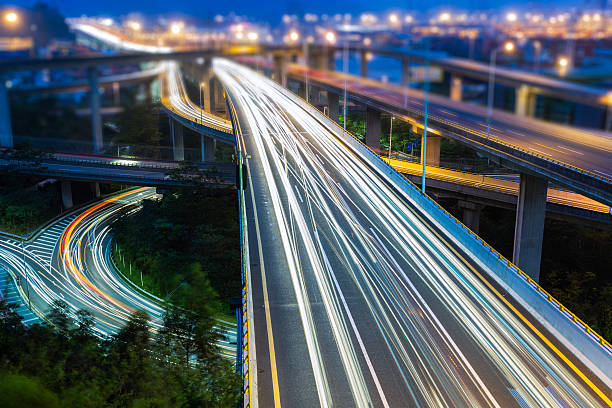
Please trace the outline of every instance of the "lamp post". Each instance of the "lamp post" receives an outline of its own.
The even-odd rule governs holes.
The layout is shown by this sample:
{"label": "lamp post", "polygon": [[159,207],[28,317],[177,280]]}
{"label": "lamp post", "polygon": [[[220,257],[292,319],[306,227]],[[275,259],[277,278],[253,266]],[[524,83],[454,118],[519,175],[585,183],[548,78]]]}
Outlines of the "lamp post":
{"label": "lamp post", "polygon": [[392,134],[392,128],[394,117],[395,116],[391,116],[390,123],[389,142],[388,156],[389,162],[389,166],[391,163],[391,152]]}
{"label": "lamp post", "polygon": [[[491,53],[489,71],[489,86],[488,90],[487,113],[487,138],[489,138],[490,134],[491,121],[493,104],[494,92],[494,82],[496,65],[496,61],[497,53],[500,47],[496,47]],[[508,41],[503,44],[503,50],[508,53],[512,52],[514,50],[515,46],[513,42]]]}
{"label": "lamp post", "polygon": [[168,315],[169,309],[169,300],[174,293],[183,286],[188,283],[185,281],[183,281],[174,289],[170,292],[168,293],[167,291],[166,296],[166,316]]}

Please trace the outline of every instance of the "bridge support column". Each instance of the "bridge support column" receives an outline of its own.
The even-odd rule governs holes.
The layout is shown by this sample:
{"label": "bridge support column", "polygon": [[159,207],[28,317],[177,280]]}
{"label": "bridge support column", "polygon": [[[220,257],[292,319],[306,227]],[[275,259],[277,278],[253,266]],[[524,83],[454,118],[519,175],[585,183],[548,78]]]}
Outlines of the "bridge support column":
{"label": "bridge support column", "polygon": [[328,115],[331,119],[337,123],[339,122],[339,95],[335,93],[328,91],[327,90],[328,111]]}
{"label": "bridge support column", "polygon": [[329,54],[326,52],[321,52],[313,55],[312,59],[313,61],[313,65],[314,69],[319,70],[329,70]]}
{"label": "bridge support column", "polygon": [[11,123],[10,108],[10,103],[4,77],[0,76],[0,147],[5,147],[9,148],[13,147],[13,139]]}
{"label": "bridge support column", "polygon": [[90,187],[94,196],[94,198],[99,198],[101,194],[100,191],[100,186],[99,182],[92,182],[91,184],[90,182]]}
{"label": "bridge support column", "polygon": [[273,59],[274,63],[274,80],[280,84],[284,87],[288,86],[287,85],[288,60],[288,58],[284,55],[274,55]]}
{"label": "bridge support column", "polygon": [[[437,135],[432,134],[428,132],[427,140],[426,153],[426,165],[431,166],[440,166],[440,151],[441,137]],[[423,146],[423,135],[421,138],[421,146]]]}
{"label": "bridge support column", "polygon": [[73,207],[73,201],[72,194],[71,181],[67,180],[62,180],[61,183],[61,187],[62,203],[65,209],[68,209]]}
{"label": "bridge support column", "polygon": [[201,82],[198,86],[204,85],[203,89],[201,90],[202,94],[202,99],[203,109],[208,112],[212,112],[211,107],[212,109],[211,102],[215,96],[214,93],[214,82],[213,73],[211,67],[211,59],[208,58],[204,60],[203,66],[203,70]]}
{"label": "bridge support column", "polygon": [[380,149],[381,123],[381,112],[368,106],[366,109],[366,145],[371,149],[378,153]]}
{"label": "bridge support column", "polygon": [[516,216],[514,240],[513,262],[533,279],[539,282],[540,267],[545,216],[547,196],[547,188],[548,184],[547,180],[526,174],[521,174],[520,179]]}
{"label": "bridge support column", "polygon": [[524,116],[533,117],[535,108],[535,100],[534,102],[535,95],[530,87],[526,85],[520,85],[515,91],[515,113],[520,116]]}
{"label": "bridge support column", "polygon": [[173,148],[173,159],[176,161],[184,161],[184,149],[183,130],[183,126],[178,122],[170,118],[170,130]]}
{"label": "bridge support column", "polygon": [[361,77],[367,78],[368,74],[368,53],[362,50],[361,54],[360,73]]}
{"label": "bridge support column", "polygon": [[205,135],[201,134],[201,158],[202,162],[214,162],[214,155],[216,144],[216,140],[212,138],[204,136]]}
{"label": "bridge support column", "polygon": [[113,101],[115,106],[120,106],[120,83],[118,82],[114,82],[112,83],[113,97]]}
{"label": "bridge support column", "polygon": [[103,134],[101,114],[101,106],[99,89],[98,74],[96,67],[90,67],[87,72],[90,91],[90,97],[91,117],[94,153],[97,154],[101,153],[103,148]]}
{"label": "bridge support column", "polygon": [[479,234],[479,226],[480,214],[483,207],[482,205],[470,202],[460,200],[458,203],[463,212],[463,224],[469,228],[475,233]]}
{"label": "bridge support column", "polygon": [[463,82],[461,77],[455,74],[451,74],[450,85],[450,99],[457,101],[462,101],[462,82]]}
{"label": "bridge support column", "polygon": [[409,85],[410,83],[410,60],[407,58],[403,58],[401,64],[401,85],[405,87]]}

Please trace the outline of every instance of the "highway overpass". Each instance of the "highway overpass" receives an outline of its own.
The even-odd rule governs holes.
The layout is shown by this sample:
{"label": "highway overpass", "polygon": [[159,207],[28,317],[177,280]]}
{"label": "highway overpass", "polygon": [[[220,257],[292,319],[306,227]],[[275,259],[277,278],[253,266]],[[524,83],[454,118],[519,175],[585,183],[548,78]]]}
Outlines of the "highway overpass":
{"label": "highway overpass", "polygon": [[229,96],[241,154],[247,157],[248,179],[242,202],[247,317],[247,376],[250,406],[452,406],[476,404],[483,406],[585,405],[602,406],[609,404],[612,351],[604,340],[594,340],[554,301],[536,283],[503,258],[360,143],[311,106],[278,85],[241,66],[225,61],[215,61],[214,67]]}

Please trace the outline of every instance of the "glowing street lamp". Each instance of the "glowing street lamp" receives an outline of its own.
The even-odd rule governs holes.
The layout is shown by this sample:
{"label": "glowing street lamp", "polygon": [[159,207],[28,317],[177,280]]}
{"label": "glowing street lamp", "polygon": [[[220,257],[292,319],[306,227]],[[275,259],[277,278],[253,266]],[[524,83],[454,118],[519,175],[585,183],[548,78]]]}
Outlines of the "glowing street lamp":
{"label": "glowing street lamp", "polygon": [[172,23],[171,26],[170,30],[172,34],[176,35],[180,33],[181,29],[180,25],[177,23]]}
{"label": "glowing street lamp", "polygon": [[[493,100],[494,98],[494,83],[496,60],[497,52],[500,47],[496,47],[491,53],[491,56],[489,70],[489,86],[488,90],[487,113],[487,139],[490,135],[491,121]],[[503,50],[507,53],[512,53],[515,49],[515,45],[512,41],[508,41],[503,44]]]}
{"label": "glowing street lamp", "polygon": [[558,66],[562,69],[567,68],[569,64],[569,61],[567,57],[563,56],[559,58],[557,62]]}
{"label": "glowing street lamp", "polygon": [[18,23],[19,17],[17,13],[13,11],[9,11],[4,15],[4,19],[7,23],[12,24]]}
{"label": "glowing street lamp", "polygon": [[250,32],[248,33],[247,34],[247,38],[249,41],[253,41],[253,42],[258,40],[259,36],[257,32]]}
{"label": "glowing street lamp", "polygon": [[506,20],[509,22],[516,22],[518,18],[517,14],[513,12],[510,12],[506,14]]}
{"label": "glowing street lamp", "polygon": [[325,35],[325,40],[330,44],[335,44],[336,40],[336,34],[332,31],[327,31]]}
{"label": "glowing street lamp", "polygon": [[451,14],[448,12],[444,12],[439,15],[438,20],[441,22],[449,22],[451,19]]}
{"label": "glowing street lamp", "polygon": [[394,26],[398,25],[399,23],[399,18],[397,14],[395,13],[393,13],[388,16],[389,23]]}
{"label": "glowing street lamp", "polygon": [[140,23],[136,21],[132,21],[128,22],[129,29],[130,28],[135,31],[140,31],[142,27]]}
{"label": "glowing street lamp", "polygon": [[299,39],[299,34],[296,30],[292,30],[289,34],[289,39],[293,42],[297,42]]}

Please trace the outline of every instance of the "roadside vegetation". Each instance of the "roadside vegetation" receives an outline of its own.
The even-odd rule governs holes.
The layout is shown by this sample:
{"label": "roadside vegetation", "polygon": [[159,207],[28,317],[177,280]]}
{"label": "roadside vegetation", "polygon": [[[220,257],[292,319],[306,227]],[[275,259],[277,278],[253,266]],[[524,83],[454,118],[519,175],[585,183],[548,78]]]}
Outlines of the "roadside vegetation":
{"label": "roadside vegetation", "polygon": [[[112,230],[117,249],[114,257],[125,275],[140,287],[142,273],[143,288],[165,300],[166,295],[185,282],[172,296],[171,302],[193,311],[197,307],[206,307],[211,314],[230,315],[230,299],[241,295],[240,266],[240,250],[238,216],[236,193],[234,189],[212,189],[195,180],[193,187],[172,189],[159,200],[145,200],[140,211],[122,217],[112,224]],[[179,173],[171,177],[182,177]]]}
{"label": "roadside vegetation", "polygon": [[94,335],[92,315],[85,311],[77,311],[77,322],[67,315],[67,305],[58,301],[49,315],[50,323],[25,326],[12,307],[0,300],[0,406],[6,408],[29,407],[43,408],[72,407],[236,407],[240,397],[241,380],[234,372],[232,362],[220,357],[214,344],[219,335],[214,331],[211,320],[203,318],[196,313],[184,314],[173,310],[166,319],[164,328],[155,335],[149,329],[149,318],[145,312],[137,311],[117,334],[107,339],[100,339]]}

